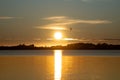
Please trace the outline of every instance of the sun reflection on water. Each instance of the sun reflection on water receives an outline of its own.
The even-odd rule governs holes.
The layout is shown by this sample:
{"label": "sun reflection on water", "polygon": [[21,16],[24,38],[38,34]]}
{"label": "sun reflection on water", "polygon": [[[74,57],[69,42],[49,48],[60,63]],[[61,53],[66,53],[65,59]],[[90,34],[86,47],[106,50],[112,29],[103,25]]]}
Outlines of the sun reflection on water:
{"label": "sun reflection on water", "polygon": [[54,75],[54,80],[61,80],[61,76],[62,66],[62,50],[55,50],[54,53],[54,58],[55,56],[54,63],[54,68],[55,66]]}

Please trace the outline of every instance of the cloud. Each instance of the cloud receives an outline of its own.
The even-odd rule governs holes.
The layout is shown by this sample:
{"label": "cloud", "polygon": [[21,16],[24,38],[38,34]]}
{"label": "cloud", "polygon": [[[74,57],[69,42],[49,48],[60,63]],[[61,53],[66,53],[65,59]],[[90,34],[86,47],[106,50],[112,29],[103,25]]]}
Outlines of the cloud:
{"label": "cloud", "polygon": [[42,19],[51,20],[61,19],[65,19],[67,17],[63,16],[53,16],[55,17],[50,17],[44,18]]}
{"label": "cloud", "polygon": [[66,30],[66,28],[60,27],[54,27],[56,26],[52,27],[41,27],[40,28],[39,26],[35,28],[42,29],[55,30]]}
{"label": "cloud", "polygon": [[0,16],[0,20],[4,20],[15,19],[21,19],[23,17],[14,17],[4,16]]}
{"label": "cloud", "polygon": [[69,38],[65,38],[62,40],[71,41],[79,41],[79,39]]}
{"label": "cloud", "polygon": [[[73,38],[64,38],[60,40],[64,41],[79,41],[79,39]],[[57,39],[51,38],[47,38],[47,40],[52,41],[56,40]]]}
{"label": "cloud", "polygon": [[95,20],[89,20],[75,19],[64,16],[55,16],[51,17],[44,18],[42,19],[47,20],[52,21],[52,23],[45,25],[41,26],[37,26],[36,28],[41,29],[45,29],[58,30],[67,30],[67,28],[66,27],[70,25],[77,24],[106,24],[113,23],[111,21],[107,20],[99,20],[101,19]]}
{"label": "cloud", "polygon": [[[75,24],[79,23],[90,24],[100,24],[113,23],[111,21],[105,20],[84,20],[78,19],[74,19],[64,16],[57,16],[53,17],[44,18],[45,20],[49,20],[54,21],[54,24],[58,26],[59,25],[63,25],[61,26],[66,25]],[[51,25],[51,24],[50,23],[50,25]]]}

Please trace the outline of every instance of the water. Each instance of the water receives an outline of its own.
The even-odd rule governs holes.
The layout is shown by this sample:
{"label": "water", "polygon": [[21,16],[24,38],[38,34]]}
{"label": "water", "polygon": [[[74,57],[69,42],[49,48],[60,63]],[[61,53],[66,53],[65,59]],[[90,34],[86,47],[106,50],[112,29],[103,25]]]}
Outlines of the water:
{"label": "water", "polygon": [[120,50],[63,50],[65,51],[59,50],[54,50],[56,51],[48,50],[15,50],[11,51],[7,50],[6,51],[2,50],[4,51],[0,51],[0,80],[120,80]]}

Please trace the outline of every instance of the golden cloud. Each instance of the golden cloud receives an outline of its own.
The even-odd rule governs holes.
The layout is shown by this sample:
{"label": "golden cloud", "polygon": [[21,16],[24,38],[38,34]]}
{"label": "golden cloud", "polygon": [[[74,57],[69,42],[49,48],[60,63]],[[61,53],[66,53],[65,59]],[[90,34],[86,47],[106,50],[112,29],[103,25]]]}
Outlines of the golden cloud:
{"label": "golden cloud", "polygon": [[38,27],[40,26],[36,27],[36,28],[40,29],[44,29],[57,30],[65,30],[67,29],[62,27],[58,27],[52,26],[54,27],[50,26],[52,27]]}

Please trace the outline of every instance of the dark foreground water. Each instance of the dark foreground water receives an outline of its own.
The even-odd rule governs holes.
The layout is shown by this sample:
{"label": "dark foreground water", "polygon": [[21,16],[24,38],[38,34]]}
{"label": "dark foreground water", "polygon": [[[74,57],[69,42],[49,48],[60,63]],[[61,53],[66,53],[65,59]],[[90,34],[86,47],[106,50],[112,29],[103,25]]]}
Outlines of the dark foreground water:
{"label": "dark foreground water", "polygon": [[120,50],[64,50],[66,51],[59,50],[51,51],[53,50],[48,51],[50,50],[43,51],[45,50],[23,50],[9,51],[5,50],[7,51],[0,51],[0,80],[120,80]]}

